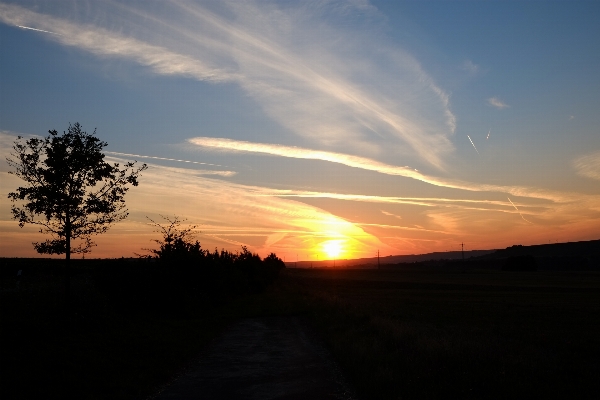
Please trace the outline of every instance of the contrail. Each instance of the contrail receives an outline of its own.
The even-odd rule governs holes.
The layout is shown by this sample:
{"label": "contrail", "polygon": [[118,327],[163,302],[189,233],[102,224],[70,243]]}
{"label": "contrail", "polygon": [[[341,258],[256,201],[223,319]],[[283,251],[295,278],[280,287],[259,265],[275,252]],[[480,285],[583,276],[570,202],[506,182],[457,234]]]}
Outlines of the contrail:
{"label": "contrail", "polygon": [[16,26],[23,29],[26,29],[40,32],[52,34],[62,36],[61,34],[49,31],[39,29],[25,26],[17,25]]}
{"label": "contrail", "polygon": [[516,206],[510,199],[510,198],[507,197],[509,201],[517,211],[523,220],[524,220],[530,224],[534,224],[523,217],[523,216]]}
{"label": "contrail", "polygon": [[486,140],[489,139],[491,131],[491,128],[488,132],[486,139]]}
{"label": "contrail", "polygon": [[176,159],[160,157],[152,156],[137,155],[135,154],[123,153],[107,151],[104,153],[123,156],[137,157],[153,159],[171,161],[181,162],[188,163],[204,165],[216,166],[221,167],[227,167],[222,165],[214,164],[185,160]]}
{"label": "contrail", "polygon": [[471,139],[469,135],[467,135],[471,143],[475,149],[478,154],[479,154],[479,153],[476,147]]}

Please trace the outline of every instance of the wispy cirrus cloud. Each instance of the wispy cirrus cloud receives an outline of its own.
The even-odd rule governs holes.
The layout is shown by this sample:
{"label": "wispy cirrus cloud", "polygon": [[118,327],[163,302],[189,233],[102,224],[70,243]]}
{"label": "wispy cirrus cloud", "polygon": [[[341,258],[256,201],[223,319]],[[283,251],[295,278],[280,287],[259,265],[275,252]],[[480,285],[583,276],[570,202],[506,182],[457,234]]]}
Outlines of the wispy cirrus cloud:
{"label": "wispy cirrus cloud", "polygon": [[447,235],[452,233],[448,231],[433,230],[420,227],[399,226],[395,225],[378,224],[370,223],[357,223],[357,225],[367,227],[374,227],[387,229],[402,230],[422,232],[426,232]]}
{"label": "wispy cirrus cloud", "polygon": [[346,165],[351,167],[374,171],[391,175],[397,175],[409,177],[417,179],[423,175],[408,166],[402,167],[385,164],[372,159],[347,154],[303,148],[294,146],[287,146],[283,145],[251,142],[222,138],[196,137],[188,139],[189,143],[208,149],[220,151],[249,152],[292,158],[326,161]]}
{"label": "wispy cirrus cloud", "polygon": [[389,216],[390,216],[394,217],[398,219],[402,219],[403,218],[399,215],[394,214],[383,210],[380,210],[382,214]]}
{"label": "wispy cirrus cloud", "polygon": [[[489,200],[454,199],[437,197],[433,198],[421,197],[406,197],[384,196],[323,192],[316,192],[297,190],[282,190],[270,189],[266,189],[256,196],[294,197],[303,198],[327,198],[331,199],[369,203],[396,204],[413,205],[431,208],[452,208],[466,210],[491,212],[514,213],[522,214],[519,210],[513,211],[514,203],[501,201]],[[542,204],[523,204],[519,206],[528,209],[527,213],[534,215],[543,215],[551,206]],[[385,215],[393,216],[397,218],[402,219],[401,217],[384,211],[380,211]]]}
{"label": "wispy cirrus cloud", "polygon": [[487,100],[488,104],[496,108],[501,109],[507,108],[510,107],[510,106],[501,100],[497,97],[492,97]]}
{"label": "wispy cirrus cloud", "polygon": [[505,186],[468,182],[459,180],[436,177],[424,174],[408,166],[398,166],[382,163],[373,159],[346,154],[316,150],[292,146],[287,146],[235,140],[223,138],[196,137],[187,140],[188,142],[209,150],[257,153],[284,157],[313,160],[319,160],[341,164],[351,167],[372,171],[383,174],[401,176],[421,181],[435,186],[477,192],[494,192],[505,193],[517,196],[535,198],[557,202],[566,202],[579,201],[586,196],[576,193],[561,192],[531,187],[515,186]]}
{"label": "wispy cirrus cloud", "polygon": [[27,29],[53,34],[51,38],[65,45],[80,48],[99,56],[127,58],[149,68],[157,74],[188,76],[199,80],[222,81],[233,79],[227,72],[211,66],[200,60],[163,47],[150,44],[132,37],[125,36],[97,26],[81,24],[52,16],[38,13],[19,6],[4,4],[0,4],[0,21],[20,28],[28,24]]}
{"label": "wispy cirrus cloud", "polygon": [[600,180],[600,151],[582,156],[575,159],[572,164],[578,174],[585,177],[597,180]]}
{"label": "wispy cirrus cloud", "polygon": [[[373,155],[388,151],[411,153],[404,148],[410,147],[421,159],[442,168],[444,155],[454,149],[449,137],[455,130],[456,120],[450,109],[448,96],[423,69],[417,60],[397,46],[383,44],[378,35],[384,34],[384,19],[374,8],[343,1],[323,2],[317,7],[291,3],[225,1],[217,3],[170,2],[156,3],[138,3],[133,7],[118,3],[93,3],[84,11],[71,9],[68,3],[53,3],[32,10],[16,5],[0,4],[0,22],[54,33],[49,39],[90,52],[100,57],[115,57],[130,60],[158,74],[184,76],[203,81],[236,83],[260,105],[266,114],[286,129],[318,146],[358,151]],[[350,28],[347,18],[354,20]]]}

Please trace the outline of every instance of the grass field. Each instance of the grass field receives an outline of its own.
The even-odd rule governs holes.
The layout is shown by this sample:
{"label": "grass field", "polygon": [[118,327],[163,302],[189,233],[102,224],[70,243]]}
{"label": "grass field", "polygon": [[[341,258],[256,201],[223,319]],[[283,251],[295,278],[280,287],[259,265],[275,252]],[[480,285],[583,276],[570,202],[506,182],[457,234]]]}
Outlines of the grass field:
{"label": "grass field", "polygon": [[17,291],[14,279],[3,278],[1,284],[0,345],[2,398],[113,398],[132,399],[145,398],[166,382],[232,321],[246,316],[304,314],[323,337],[337,360],[362,399],[509,398],[599,398],[600,383],[600,274],[592,272],[526,272],[422,270],[405,268],[400,270],[286,270],[266,293],[236,297],[198,310],[184,317],[153,313],[149,310],[118,309],[95,288],[90,276],[81,273],[73,281],[73,308],[67,314],[61,306],[61,279],[50,275],[24,280]]}
{"label": "grass field", "polygon": [[283,285],[288,285],[290,292],[299,293],[307,303],[313,320],[362,398],[369,399],[474,398],[598,398],[600,391],[600,273],[468,271],[470,272],[406,269],[399,270],[288,270]]}

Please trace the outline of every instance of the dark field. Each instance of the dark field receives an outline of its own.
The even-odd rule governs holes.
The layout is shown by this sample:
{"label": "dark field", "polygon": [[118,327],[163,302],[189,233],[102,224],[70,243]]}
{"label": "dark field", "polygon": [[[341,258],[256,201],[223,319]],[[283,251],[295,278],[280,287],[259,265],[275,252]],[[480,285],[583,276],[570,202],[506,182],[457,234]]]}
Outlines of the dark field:
{"label": "dark field", "polygon": [[361,399],[492,398],[599,398],[600,387],[600,272],[552,272],[450,271],[442,269],[404,269],[399,270],[285,270],[274,284],[263,293],[224,297],[214,301],[180,305],[187,312],[158,313],[151,309],[124,307],[114,303],[94,283],[94,274],[84,269],[73,278],[73,307],[68,313],[61,307],[61,277],[42,273],[26,275],[17,291],[15,278],[4,273],[1,283],[1,398],[146,398],[167,382],[208,343],[229,325],[243,317],[273,315],[298,315],[310,322],[327,344]]}
{"label": "dark field", "polygon": [[[218,280],[208,271],[200,271],[197,275],[205,278],[205,283],[197,285],[197,294],[190,292],[191,285],[181,277],[182,269],[176,265],[141,262],[137,260],[74,260],[69,307],[64,306],[63,260],[25,259],[0,259],[0,399],[17,399],[59,398],[64,399],[144,399],[155,394],[198,357],[201,350],[229,326],[242,318],[286,314],[297,306],[289,307],[286,299],[272,300],[273,292],[251,293],[244,289],[244,280],[235,275],[221,275],[228,280]],[[164,269],[159,281],[148,285],[148,279],[156,275],[157,269]],[[16,278],[17,269],[23,269],[23,277],[19,283]],[[192,269],[201,268],[196,264],[189,264]]]}
{"label": "dark field", "polygon": [[598,398],[600,391],[600,274],[591,272],[505,272],[495,271],[445,272],[441,269],[427,271],[405,269],[396,271],[360,270],[289,270],[285,282],[290,291],[300,293],[309,304],[313,320],[362,398],[591,398]]}

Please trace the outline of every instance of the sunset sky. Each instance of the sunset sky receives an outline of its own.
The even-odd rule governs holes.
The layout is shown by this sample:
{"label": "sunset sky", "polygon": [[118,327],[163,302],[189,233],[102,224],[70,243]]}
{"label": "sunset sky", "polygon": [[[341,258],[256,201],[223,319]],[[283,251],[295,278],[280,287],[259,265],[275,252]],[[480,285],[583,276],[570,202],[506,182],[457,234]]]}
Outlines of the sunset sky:
{"label": "sunset sky", "polygon": [[89,1],[28,1],[0,2],[0,256],[37,256],[30,242],[43,240],[32,226],[21,229],[11,218],[8,194],[22,183],[8,172],[6,159],[17,136],[46,136],[49,129],[64,131],[75,121],[107,143],[106,156],[111,161],[135,160],[149,164],[138,185],[126,195],[130,217],[97,239],[91,257],[132,257],[158,237],[145,217],[178,216],[198,226],[196,236],[204,248],[238,250],[242,244],[263,256],[273,251],[288,261],[367,257],[453,250],[493,249],[513,245],[600,239],[600,2],[554,1],[361,1]]}

